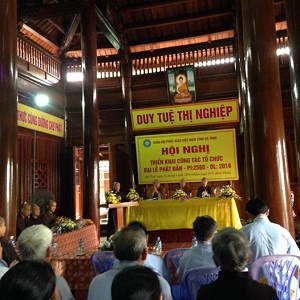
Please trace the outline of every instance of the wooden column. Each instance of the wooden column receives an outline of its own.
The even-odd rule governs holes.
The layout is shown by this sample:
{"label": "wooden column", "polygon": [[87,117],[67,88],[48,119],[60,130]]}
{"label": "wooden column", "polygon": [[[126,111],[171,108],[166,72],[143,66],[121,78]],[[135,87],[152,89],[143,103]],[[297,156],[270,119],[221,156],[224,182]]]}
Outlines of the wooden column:
{"label": "wooden column", "polygon": [[133,148],[134,147],[133,140],[133,134],[132,130],[131,117],[130,113],[132,108],[132,92],[131,88],[132,82],[132,62],[129,56],[129,51],[128,46],[125,45],[124,48],[119,50],[119,55],[121,62],[121,68],[122,90],[122,94],[124,114],[125,140],[126,162],[126,171],[127,169],[126,179],[129,188],[135,188],[134,169],[133,165],[134,165],[133,159],[134,155]]}
{"label": "wooden column", "polygon": [[286,8],[287,22],[290,53],[290,67],[291,89],[291,93],[293,109],[294,129],[295,133],[296,155],[297,166],[298,184],[300,179],[300,54],[300,4],[300,0],[286,0],[285,2]]}
{"label": "wooden column", "polygon": [[244,178],[243,187],[244,185],[244,193],[243,202],[245,202],[254,196],[254,184],[252,164],[251,155],[251,145],[249,135],[249,124],[246,101],[247,99],[247,90],[245,70],[244,52],[243,29],[242,23],[241,2],[238,0],[236,2],[236,26],[237,46],[238,50],[237,59],[238,86],[239,97],[241,109],[241,132],[243,133],[244,149],[244,158],[243,162]]}
{"label": "wooden column", "polygon": [[273,0],[267,0],[263,1],[259,0],[242,0],[242,6],[243,33],[247,92],[247,106],[251,147],[252,162],[254,178],[254,187],[255,195],[266,200],[270,209],[270,219],[286,228],[293,234],[294,228],[291,208],[289,180],[285,141],[282,103],[281,94],[278,59],[276,53],[276,44],[275,21],[273,4]]}
{"label": "wooden column", "polygon": [[81,27],[82,61],[83,83],[82,99],[83,121],[83,140],[84,152],[83,175],[84,180],[83,193],[83,214],[84,218],[89,218],[93,220],[96,225],[97,230],[99,233],[99,224],[100,220],[99,215],[99,135],[99,107],[97,99],[97,58],[96,53],[97,49],[96,42],[95,0],[90,0],[82,7],[81,18]]}
{"label": "wooden column", "polygon": [[16,60],[17,38],[17,5],[16,0],[2,0],[0,3],[0,88],[0,143],[1,147],[0,164],[0,215],[6,219],[7,230],[6,234],[15,236],[16,232],[17,198],[17,143],[17,77]]}

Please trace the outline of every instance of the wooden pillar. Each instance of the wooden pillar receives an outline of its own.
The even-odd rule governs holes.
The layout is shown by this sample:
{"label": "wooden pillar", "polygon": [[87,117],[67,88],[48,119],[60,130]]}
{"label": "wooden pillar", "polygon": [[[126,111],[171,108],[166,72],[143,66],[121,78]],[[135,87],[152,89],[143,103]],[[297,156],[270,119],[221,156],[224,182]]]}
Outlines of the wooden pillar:
{"label": "wooden pillar", "polygon": [[238,53],[237,58],[238,87],[239,96],[239,100],[241,108],[241,132],[243,133],[244,151],[243,169],[244,171],[244,193],[243,202],[245,202],[254,196],[254,184],[252,164],[251,155],[251,145],[249,135],[249,124],[246,101],[247,99],[247,90],[245,70],[244,51],[243,30],[242,25],[242,21],[241,2],[238,0],[236,2],[236,32]]}
{"label": "wooden pillar", "polygon": [[82,93],[83,127],[83,143],[84,151],[83,174],[84,181],[83,192],[83,217],[92,219],[96,225],[97,230],[99,233],[99,224],[100,220],[99,215],[99,145],[99,107],[97,99],[97,58],[96,53],[97,49],[96,42],[96,31],[95,8],[95,4],[94,0],[89,0],[83,5],[81,15],[81,33],[82,55],[83,88]]}
{"label": "wooden pillar", "polygon": [[17,31],[17,5],[16,0],[2,0],[0,3],[0,88],[0,143],[1,147],[0,164],[0,215],[5,218],[7,229],[6,235],[16,235],[17,197],[17,134],[17,71],[16,67]]}
{"label": "wooden pillar", "polygon": [[295,136],[296,154],[298,184],[300,180],[300,54],[300,4],[300,0],[286,0],[285,3],[286,6],[287,24],[289,42],[290,54],[290,67],[291,89],[291,93],[293,109],[293,115]]}
{"label": "wooden pillar", "polygon": [[129,188],[135,188],[134,167],[133,168],[134,163],[133,160],[134,156],[133,146],[134,148],[132,126],[131,121],[131,117],[130,113],[132,108],[132,92],[131,88],[132,82],[132,62],[129,56],[129,51],[128,46],[125,45],[124,48],[119,50],[119,55],[121,62],[121,68],[122,90],[122,94],[124,114],[125,139],[126,163],[126,169],[127,171],[126,178]]}
{"label": "wooden pillar", "polygon": [[243,33],[247,92],[247,104],[252,161],[254,180],[254,186],[255,196],[265,199],[269,206],[270,210],[270,219],[286,228],[293,234],[294,230],[290,197],[290,186],[287,162],[283,116],[278,59],[276,53],[276,43],[275,20],[273,4],[273,0],[267,0],[263,1],[259,0],[242,0],[242,6]]}

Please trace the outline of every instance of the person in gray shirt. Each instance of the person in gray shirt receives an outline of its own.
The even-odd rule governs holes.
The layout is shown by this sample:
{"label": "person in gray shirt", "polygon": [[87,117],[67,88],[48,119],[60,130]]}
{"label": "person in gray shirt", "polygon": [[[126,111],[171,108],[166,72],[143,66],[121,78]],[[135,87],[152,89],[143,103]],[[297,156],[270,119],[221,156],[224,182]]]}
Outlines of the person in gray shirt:
{"label": "person in gray shirt", "polygon": [[179,262],[179,266],[177,272],[177,274],[180,280],[183,281],[184,276],[189,269],[204,267],[217,267],[213,259],[213,254],[211,241],[215,234],[217,230],[217,223],[211,216],[206,215],[204,216],[198,216],[193,223],[193,229],[198,242],[198,245],[184,252]]}
{"label": "person in gray shirt", "polygon": [[[105,300],[111,300],[111,289],[113,280],[118,273],[126,267],[138,265],[143,265],[146,259],[148,250],[147,249],[146,235],[143,230],[134,226],[128,226],[121,229],[117,234],[116,232],[114,253],[116,258],[112,269],[96,276],[92,281],[89,287],[88,300],[96,300],[100,299]],[[164,300],[172,300],[170,285],[163,277],[157,275],[159,280],[162,294]]]}

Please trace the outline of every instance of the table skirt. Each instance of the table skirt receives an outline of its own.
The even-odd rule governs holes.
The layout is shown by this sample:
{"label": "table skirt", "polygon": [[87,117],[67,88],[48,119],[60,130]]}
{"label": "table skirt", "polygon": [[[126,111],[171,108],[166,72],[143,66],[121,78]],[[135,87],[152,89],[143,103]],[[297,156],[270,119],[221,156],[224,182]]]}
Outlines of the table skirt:
{"label": "table skirt", "polygon": [[232,226],[238,229],[242,227],[240,220],[239,215],[235,201],[233,198],[219,199],[221,198],[193,198],[183,201],[170,199],[162,200],[152,200],[140,201],[138,206],[132,207],[128,207],[126,213],[126,220],[127,224],[132,221],[139,221],[144,223],[148,231],[178,229],[193,229],[192,224],[197,216],[209,215],[217,221],[219,229],[229,226]]}

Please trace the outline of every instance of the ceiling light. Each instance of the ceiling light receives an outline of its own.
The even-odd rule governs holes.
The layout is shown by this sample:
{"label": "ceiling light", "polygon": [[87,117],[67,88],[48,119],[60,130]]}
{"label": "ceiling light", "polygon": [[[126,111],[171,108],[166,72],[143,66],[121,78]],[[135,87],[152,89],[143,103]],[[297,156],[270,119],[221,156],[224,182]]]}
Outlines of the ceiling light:
{"label": "ceiling light", "polygon": [[45,94],[37,94],[35,97],[35,101],[37,105],[42,107],[43,106],[47,105],[49,101],[49,97]]}

